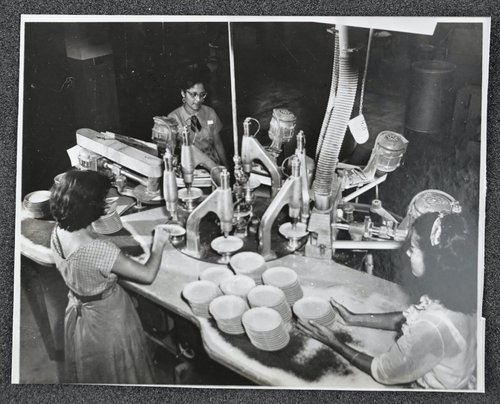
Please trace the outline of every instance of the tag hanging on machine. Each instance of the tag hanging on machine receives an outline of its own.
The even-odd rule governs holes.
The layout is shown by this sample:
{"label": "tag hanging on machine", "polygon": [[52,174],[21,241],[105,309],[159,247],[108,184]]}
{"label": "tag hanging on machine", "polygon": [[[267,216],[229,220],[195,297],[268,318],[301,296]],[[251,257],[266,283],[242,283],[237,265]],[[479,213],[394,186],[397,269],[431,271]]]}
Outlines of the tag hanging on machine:
{"label": "tag hanging on machine", "polygon": [[358,144],[362,144],[366,142],[369,138],[369,131],[363,113],[354,118],[349,121],[348,126],[351,133],[355,140]]}
{"label": "tag hanging on machine", "polygon": [[349,121],[348,126],[351,133],[355,140],[358,144],[362,144],[366,142],[369,138],[369,132],[367,124],[363,114],[363,104],[365,88],[367,72],[369,61],[370,52],[371,44],[373,33],[373,29],[370,29],[365,62],[365,66],[364,71],[360,96],[359,115]]}

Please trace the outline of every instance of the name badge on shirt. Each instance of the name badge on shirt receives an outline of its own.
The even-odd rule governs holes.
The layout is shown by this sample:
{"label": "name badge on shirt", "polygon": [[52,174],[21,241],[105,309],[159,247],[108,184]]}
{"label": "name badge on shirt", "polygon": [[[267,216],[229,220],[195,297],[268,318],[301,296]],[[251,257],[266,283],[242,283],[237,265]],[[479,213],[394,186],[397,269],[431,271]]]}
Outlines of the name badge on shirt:
{"label": "name badge on shirt", "polygon": [[207,120],[207,125],[214,125],[214,121],[212,120]]}

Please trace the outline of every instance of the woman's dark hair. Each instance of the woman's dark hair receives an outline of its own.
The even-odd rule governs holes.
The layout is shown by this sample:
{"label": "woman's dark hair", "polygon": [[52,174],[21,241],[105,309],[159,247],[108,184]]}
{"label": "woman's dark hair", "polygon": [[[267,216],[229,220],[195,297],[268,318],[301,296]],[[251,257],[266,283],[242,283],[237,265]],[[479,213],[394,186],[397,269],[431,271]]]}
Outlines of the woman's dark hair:
{"label": "woman's dark hair", "polygon": [[200,68],[190,69],[185,71],[180,79],[180,87],[184,92],[190,88],[199,83],[203,84],[205,88],[207,87],[208,77],[208,73],[206,70]]}
{"label": "woman's dark hair", "polygon": [[89,171],[70,170],[65,173],[51,189],[50,208],[51,212],[59,227],[70,232],[84,228],[104,214],[106,202],[105,199],[111,185],[109,178],[97,172]]}
{"label": "woman's dark hair", "polygon": [[466,313],[471,313],[476,310],[477,302],[477,256],[476,245],[470,237],[464,218],[459,214],[449,214],[441,217],[441,234],[439,243],[433,246],[430,237],[433,226],[439,215],[438,213],[429,213],[421,216],[415,220],[412,231],[418,235],[418,246],[423,253],[425,269],[425,273],[419,280],[421,291],[438,300],[450,310]]}

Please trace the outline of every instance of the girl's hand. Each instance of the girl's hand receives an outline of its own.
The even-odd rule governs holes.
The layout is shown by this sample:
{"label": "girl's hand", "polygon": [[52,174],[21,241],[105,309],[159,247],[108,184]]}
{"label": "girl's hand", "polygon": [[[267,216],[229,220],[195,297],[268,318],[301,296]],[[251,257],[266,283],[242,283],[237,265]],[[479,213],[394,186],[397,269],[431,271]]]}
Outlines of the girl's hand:
{"label": "girl's hand", "polygon": [[299,319],[297,325],[298,329],[304,334],[325,344],[333,348],[339,345],[340,343],[332,330],[316,322],[311,320],[308,322]]}
{"label": "girl's hand", "polygon": [[330,299],[330,303],[334,309],[340,316],[343,320],[346,325],[348,325],[352,323],[353,322],[356,315],[350,311],[344,306],[337,302],[333,299]]}
{"label": "girl's hand", "polygon": [[155,247],[162,248],[165,246],[170,237],[170,234],[166,229],[164,225],[159,225],[155,227],[154,237],[153,235],[153,244]]}

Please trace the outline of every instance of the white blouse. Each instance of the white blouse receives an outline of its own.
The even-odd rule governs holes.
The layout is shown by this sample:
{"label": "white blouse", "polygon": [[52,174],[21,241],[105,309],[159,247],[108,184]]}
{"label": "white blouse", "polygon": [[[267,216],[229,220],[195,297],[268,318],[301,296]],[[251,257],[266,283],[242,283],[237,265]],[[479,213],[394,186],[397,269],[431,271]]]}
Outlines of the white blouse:
{"label": "white blouse", "polygon": [[476,316],[451,311],[447,309],[438,301],[430,299],[426,296],[421,296],[420,304],[411,306],[402,314],[406,317],[406,322],[401,329],[403,334],[389,350],[372,361],[371,372],[374,379],[384,384],[401,384],[415,381],[424,388],[439,389],[475,389],[476,351]]}

